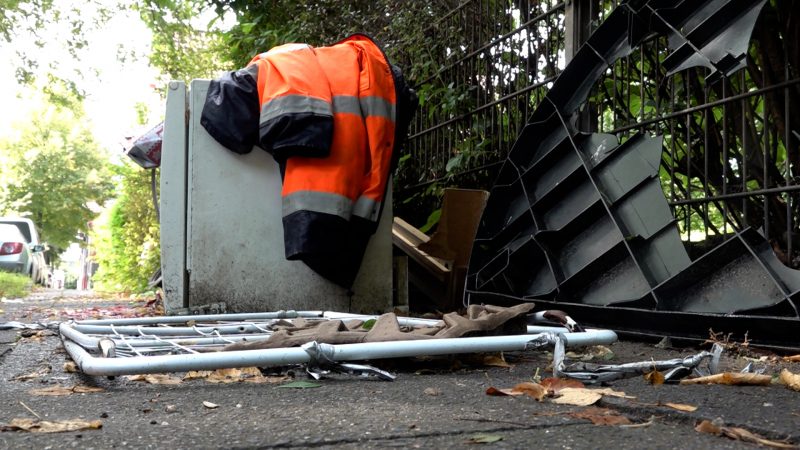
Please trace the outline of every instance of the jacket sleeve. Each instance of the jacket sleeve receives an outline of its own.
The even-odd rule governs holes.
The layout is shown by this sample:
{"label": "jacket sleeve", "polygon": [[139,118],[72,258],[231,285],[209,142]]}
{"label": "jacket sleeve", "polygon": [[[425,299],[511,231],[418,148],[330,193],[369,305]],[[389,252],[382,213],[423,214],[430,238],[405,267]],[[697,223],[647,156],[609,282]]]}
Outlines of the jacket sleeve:
{"label": "jacket sleeve", "polygon": [[323,158],[329,155],[333,137],[333,115],[332,96],[327,75],[319,63],[313,48],[305,44],[288,44],[272,49],[257,60],[258,70],[257,80],[260,93],[260,104],[259,143],[262,148],[273,155],[279,162],[291,157],[308,157]]}
{"label": "jacket sleeve", "polygon": [[244,69],[227,73],[217,80],[211,81],[201,116],[201,124],[214,139],[229,150],[241,154],[249,153],[254,145],[258,144],[259,116],[259,104],[257,84],[257,73],[258,69],[254,64]]}

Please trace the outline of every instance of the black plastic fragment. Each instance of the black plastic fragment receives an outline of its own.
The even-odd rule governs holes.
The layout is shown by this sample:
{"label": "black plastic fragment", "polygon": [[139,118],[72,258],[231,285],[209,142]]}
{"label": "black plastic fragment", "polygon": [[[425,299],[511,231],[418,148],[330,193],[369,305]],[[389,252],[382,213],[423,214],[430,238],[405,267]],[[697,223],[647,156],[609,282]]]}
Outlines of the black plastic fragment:
{"label": "black plastic fragment", "polygon": [[641,41],[657,34],[666,35],[674,51],[664,63],[670,73],[694,66],[704,66],[713,70],[709,78],[728,76],[742,67],[753,26],[764,1],[727,0],[689,1],[630,1],[619,6],[580,49],[532,116],[512,148],[492,191],[473,246],[466,287],[467,303],[511,304],[534,299],[543,306],[562,309],[588,324],[647,334],[666,334],[696,338],[708,337],[709,328],[749,334],[750,340],[776,345],[797,345],[793,338],[800,329],[800,272],[782,266],[761,234],[747,228],[693,262],[684,248],[657,175],[663,146],[661,138],[637,135],[620,144],[613,135],[579,133],[574,126],[579,107],[585,102],[591,88],[614,61],[629,54]]}

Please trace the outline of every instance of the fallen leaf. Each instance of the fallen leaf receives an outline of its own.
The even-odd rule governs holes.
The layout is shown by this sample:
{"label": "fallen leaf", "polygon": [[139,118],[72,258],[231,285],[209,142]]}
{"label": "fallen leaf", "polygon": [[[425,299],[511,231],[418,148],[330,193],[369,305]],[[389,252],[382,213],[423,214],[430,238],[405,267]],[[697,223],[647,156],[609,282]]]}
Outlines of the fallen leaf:
{"label": "fallen leaf", "polygon": [[762,375],[750,373],[733,373],[728,372],[691,379],[684,379],[680,381],[680,384],[711,384],[734,385],[768,385],[771,383],[772,377],[768,375]]}
{"label": "fallen leaf", "polygon": [[786,369],[783,369],[780,373],[780,381],[789,388],[795,391],[800,391],[800,375],[793,373]]}
{"label": "fallen leaf", "polygon": [[32,432],[47,433],[75,431],[93,429],[98,429],[102,427],[102,423],[100,420],[90,421],[76,420],[54,421],[41,421],[36,419],[16,418],[6,425],[0,425],[0,430],[5,431],[15,431],[19,430]]}
{"label": "fallen leaf", "polygon": [[749,431],[743,428],[735,427],[729,427],[717,425],[708,420],[704,420],[696,426],[695,430],[702,433],[713,434],[718,436],[722,435],[735,440],[739,440],[744,442],[748,442],[775,448],[795,449],[799,448],[793,443],[770,440]]}
{"label": "fallen leaf", "polygon": [[151,384],[176,385],[182,383],[182,379],[163,374],[141,374],[137,375],[130,375],[125,377],[131,381],[144,381]]}
{"label": "fallen leaf", "polygon": [[277,386],[279,388],[289,388],[300,389],[317,388],[323,386],[320,384],[307,381],[296,381],[288,383]]}
{"label": "fallen leaf", "polygon": [[245,377],[262,376],[261,372],[255,366],[242,369],[236,368],[227,368],[214,370],[206,377],[206,381],[214,383],[230,383],[242,381]]}
{"label": "fallen leaf", "polygon": [[50,373],[52,369],[49,365],[41,367],[34,372],[22,375],[12,378],[13,381],[26,381],[39,378],[44,376]]}
{"label": "fallen leaf", "polygon": [[497,442],[503,439],[503,437],[499,435],[492,434],[480,433],[481,434],[476,434],[469,437],[464,443],[471,444],[481,444],[492,443]]}
{"label": "fallen leaf", "polygon": [[655,422],[655,416],[650,416],[650,418],[646,421],[644,422],[624,425],[619,425],[620,428],[627,428],[625,429],[634,428],[643,428],[648,427],[654,424]]}
{"label": "fallen leaf", "polygon": [[680,411],[688,412],[692,412],[697,410],[699,408],[696,406],[687,404],[673,403],[668,402],[660,404]]}
{"label": "fallen leaf", "polygon": [[256,377],[244,379],[244,382],[251,383],[265,383],[274,384],[283,383],[287,381],[293,379],[287,375],[281,376],[263,376],[259,378]]}
{"label": "fallen leaf", "polygon": [[502,354],[497,355],[487,355],[483,356],[482,363],[485,366],[489,366],[507,368],[513,368],[514,366],[506,362]]}
{"label": "fallen leaf", "polygon": [[183,378],[183,380],[188,380],[195,379],[206,378],[213,372],[209,370],[204,370],[202,371],[191,371],[186,374]]}
{"label": "fallen leaf", "polygon": [[577,380],[561,378],[546,378],[541,380],[540,384],[545,388],[550,391],[557,394],[564,388],[585,388],[585,385],[581,382]]}
{"label": "fallen leaf", "polygon": [[708,420],[702,420],[694,429],[699,432],[708,434],[721,435],[721,428]]}
{"label": "fallen leaf", "polygon": [[596,345],[598,346],[593,346],[586,349],[581,353],[571,351],[565,353],[565,357],[575,360],[584,361],[590,361],[594,359],[610,360],[614,358],[614,352],[609,348],[602,345]]}
{"label": "fallen leaf", "polygon": [[664,383],[665,379],[663,374],[657,370],[653,370],[653,371],[645,373],[643,377],[649,384],[654,385],[660,385]]}
{"label": "fallen leaf", "polygon": [[787,356],[783,358],[784,361],[791,362],[800,362],[800,354],[797,355]]}
{"label": "fallen leaf", "polygon": [[552,402],[558,404],[563,404],[579,406],[588,406],[594,404],[602,398],[602,394],[585,388],[565,388],[560,391],[560,396],[553,399]]}
{"label": "fallen leaf", "polygon": [[[28,330],[24,330],[21,334],[22,338],[21,340],[35,342],[42,342],[45,337],[50,335],[53,333],[49,333],[49,330],[42,330],[36,331]],[[26,334],[25,331],[31,331],[31,334]]]}
{"label": "fallen leaf", "polygon": [[541,385],[537,383],[528,382],[524,382],[516,385],[512,388],[512,392],[518,392],[530,396],[538,401],[542,401],[547,395],[547,389]]}
{"label": "fallen leaf", "polygon": [[80,385],[68,386],[62,386],[58,385],[52,387],[30,390],[29,393],[33,395],[46,396],[64,396],[79,393],[91,393],[104,392],[104,388]]}
{"label": "fallen leaf", "polygon": [[268,377],[263,375],[257,367],[246,367],[244,368],[235,368],[219,369],[212,371],[189,371],[183,378],[183,380],[200,379],[204,379],[208,382],[213,383],[232,383],[239,382],[262,383],[280,383],[291,379],[287,376],[274,376]]}
{"label": "fallen leaf", "polygon": [[614,390],[610,388],[597,389],[583,388],[564,388],[559,391],[560,396],[553,399],[552,403],[580,406],[589,406],[597,402],[604,395],[625,398],[634,398],[636,397],[626,395],[624,392]]}
{"label": "fallen leaf", "polygon": [[572,417],[590,420],[593,424],[598,425],[612,426],[617,425],[628,425],[632,423],[630,421],[626,416],[622,415],[617,411],[612,409],[595,407],[590,407],[583,410],[574,412],[569,414]]}
{"label": "fallen leaf", "polygon": [[202,403],[204,407],[205,407],[209,409],[215,409],[219,407],[220,406],[212,402],[204,401]]}
{"label": "fallen leaf", "polygon": [[78,372],[77,365],[72,361],[66,361],[63,366],[63,370],[68,373],[76,373]]}
{"label": "fallen leaf", "polygon": [[491,386],[486,390],[486,394],[492,396],[514,396],[523,395],[523,392],[515,392],[511,389],[499,389]]}
{"label": "fallen leaf", "polygon": [[82,385],[75,385],[72,389],[74,393],[91,393],[104,392],[104,389],[99,387],[95,387]]}
{"label": "fallen leaf", "polygon": [[427,388],[422,392],[426,395],[433,396],[437,396],[441,395],[441,390],[434,388]]}

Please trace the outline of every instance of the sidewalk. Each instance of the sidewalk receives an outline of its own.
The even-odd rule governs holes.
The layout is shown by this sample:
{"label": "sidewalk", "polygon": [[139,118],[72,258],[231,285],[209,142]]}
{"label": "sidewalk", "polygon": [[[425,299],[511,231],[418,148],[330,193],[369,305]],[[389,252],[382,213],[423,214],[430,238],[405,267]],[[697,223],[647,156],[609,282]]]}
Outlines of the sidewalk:
{"label": "sidewalk", "polygon": [[[546,376],[551,356],[543,352],[505,354],[508,368],[472,364],[476,358],[427,361],[395,361],[377,364],[399,375],[394,383],[339,375],[318,382],[319,387],[302,389],[282,388],[290,379],[277,383],[211,383],[204,379],[181,380],[178,384],[151,384],[122,377],[110,379],[65,372],[64,363],[70,360],[61,348],[57,334],[47,331],[19,339],[20,331],[0,331],[0,405],[0,424],[8,424],[13,418],[100,421],[103,428],[51,434],[0,430],[0,448],[257,448],[261,447],[412,448],[471,448],[479,442],[494,448],[648,448],[755,448],[755,445],[695,431],[697,422],[720,418],[724,425],[742,427],[766,438],[800,443],[800,394],[783,386],[651,385],[640,377],[610,383],[609,387],[636,398],[604,397],[594,406],[613,410],[629,419],[630,425],[600,426],[580,417],[588,408],[537,401],[527,396],[505,397],[485,395],[488,387],[508,388],[531,379],[537,372]],[[23,303],[2,303],[0,321],[27,320],[24,313],[43,307],[65,310],[81,307],[132,307],[128,302],[38,299],[32,298]],[[622,341],[609,346],[613,353],[612,364],[683,357],[696,353],[698,349],[660,349],[651,344]],[[49,387],[74,385],[102,388],[100,392],[53,396],[36,395],[30,391]],[[721,362],[724,368],[740,369],[751,361],[725,353]],[[800,363],[767,362],[767,373],[777,373],[782,366],[800,373]],[[673,403],[697,406],[694,412],[683,412],[660,404]],[[297,380],[306,380],[302,370],[293,370]]]}

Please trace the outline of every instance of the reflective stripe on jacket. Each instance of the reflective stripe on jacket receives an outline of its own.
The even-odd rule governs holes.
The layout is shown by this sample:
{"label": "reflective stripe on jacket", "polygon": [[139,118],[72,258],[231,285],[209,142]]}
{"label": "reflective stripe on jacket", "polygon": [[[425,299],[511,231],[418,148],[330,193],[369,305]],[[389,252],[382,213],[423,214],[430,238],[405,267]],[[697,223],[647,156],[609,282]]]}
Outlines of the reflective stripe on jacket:
{"label": "reflective stripe on jacket", "polygon": [[280,164],[283,175],[283,218],[286,258],[302,260],[320,274],[345,287],[351,286],[360,265],[369,237],[377,228],[392,164],[413,112],[414,96],[405,84],[400,70],[390,64],[381,50],[371,39],[363,35],[354,35],[332,46],[315,48],[305,44],[289,44],[276,47],[255,57],[245,69],[230,73],[211,84],[201,120],[202,124],[218,142],[237,153],[248,153],[255,143],[272,154]]}

